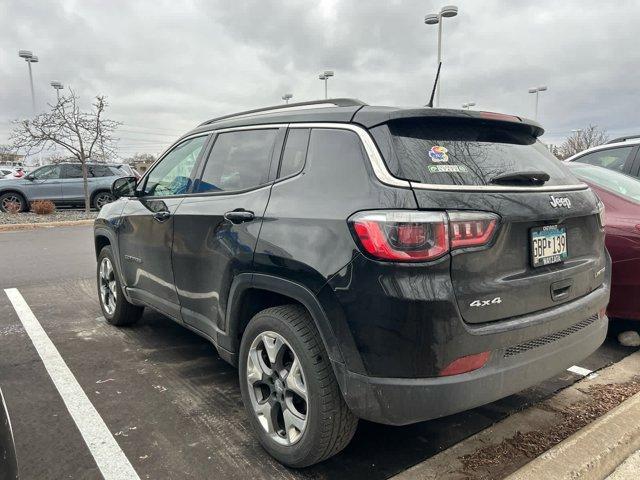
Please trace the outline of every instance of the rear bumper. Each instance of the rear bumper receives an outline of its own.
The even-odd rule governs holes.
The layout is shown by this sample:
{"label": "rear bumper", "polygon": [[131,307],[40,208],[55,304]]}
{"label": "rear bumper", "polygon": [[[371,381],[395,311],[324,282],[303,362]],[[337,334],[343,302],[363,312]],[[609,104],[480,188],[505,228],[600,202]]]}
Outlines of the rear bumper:
{"label": "rear bumper", "polygon": [[472,372],[448,377],[414,378],[384,378],[367,376],[348,371],[343,364],[333,364],[345,401],[356,416],[375,422],[394,425],[403,425],[441,417],[483,405],[515,393],[538,383],[581,361],[601,345],[606,336],[608,319],[592,315],[558,331],[520,343],[492,351],[490,360],[484,367]]}

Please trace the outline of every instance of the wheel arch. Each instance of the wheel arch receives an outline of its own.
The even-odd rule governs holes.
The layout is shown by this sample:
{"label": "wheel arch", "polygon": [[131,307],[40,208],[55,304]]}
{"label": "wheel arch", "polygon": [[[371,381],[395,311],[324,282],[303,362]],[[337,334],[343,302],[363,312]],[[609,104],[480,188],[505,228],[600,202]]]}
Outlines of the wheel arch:
{"label": "wheel arch", "polygon": [[309,313],[319,333],[330,360],[334,362],[344,363],[343,355],[324,309],[313,292],[304,286],[293,281],[267,274],[256,274],[245,273],[236,276],[230,290],[226,312],[224,329],[225,333],[218,338],[219,347],[227,351],[226,359],[237,366],[239,347],[243,332],[253,315],[268,307],[290,303],[296,303],[302,305]]}
{"label": "wheel arch", "polygon": [[119,277],[123,293],[125,297],[129,302],[134,303],[128,294],[124,277],[122,274],[122,264],[118,246],[116,234],[111,230],[102,226],[94,227],[94,237],[95,255],[97,260],[100,253],[105,246],[110,246],[112,250],[116,267],[116,272]]}

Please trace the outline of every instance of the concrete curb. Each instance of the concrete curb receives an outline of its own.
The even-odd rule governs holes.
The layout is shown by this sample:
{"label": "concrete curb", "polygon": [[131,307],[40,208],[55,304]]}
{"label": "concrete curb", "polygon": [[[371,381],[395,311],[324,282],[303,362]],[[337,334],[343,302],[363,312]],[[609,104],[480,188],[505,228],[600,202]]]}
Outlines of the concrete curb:
{"label": "concrete curb", "polygon": [[23,224],[10,224],[0,225],[0,232],[27,230],[41,228],[63,227],[68,226],[77,226],[93,224],[94,219],[88,219],[84,220],[74,220],[70,221],[50,222],[37,223]]}
{"label": "concrete curb", "polygon": [[[599,385],[622,384],[637,378],[640,367],[640,350],[607,367],[598,371],[596,375],[590,375],[541,402],[506,417],[504,419],[393,477],[393,480],[437,480],[445,478],[449,480],[464,480],[482,478],[504,478],[524,471],[532,462],[523,456],[512,458],[508,464],[499,464],[482,467],[478,470],[469,470],[464,463],[464,459],[486,449],[497,447],[512,438],[518,433],[527,434],[553,429],[562,419],[562,411],[589,399],[588,390]],[[598,419],[567,437],[565,442],[584,431],[588,430],[593,423],[608,416],[616,409],[622,407],[640,394],[636,394]],[[510,478],[563,478],[560,473],[547,475],[541,474],[528,477],[512,477]],[[560,442],[549,450],[559,447],[564,442]],[[633,423],[640,423],[637,416]]]}
{"label": "concrete curb", "polygon": [[541,478],[599,480],[604,479],[640,447],[640,392],[580,430],[507,477],[508,480],[536,480]]}

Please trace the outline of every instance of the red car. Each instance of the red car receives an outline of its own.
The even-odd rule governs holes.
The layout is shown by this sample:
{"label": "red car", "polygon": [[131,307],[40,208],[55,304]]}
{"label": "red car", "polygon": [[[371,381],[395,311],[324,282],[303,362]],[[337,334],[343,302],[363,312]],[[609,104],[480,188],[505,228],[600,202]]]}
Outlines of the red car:
{"label": "red car", "polygon": [[640,181],[634,178],[615,171],[583,163],[572,162],[567,164],[575,175],[590,186],[605,204],[606,238],[605,243],[613,261],[611,299],[607,309],[607,314],[612,317],[640,320]]}

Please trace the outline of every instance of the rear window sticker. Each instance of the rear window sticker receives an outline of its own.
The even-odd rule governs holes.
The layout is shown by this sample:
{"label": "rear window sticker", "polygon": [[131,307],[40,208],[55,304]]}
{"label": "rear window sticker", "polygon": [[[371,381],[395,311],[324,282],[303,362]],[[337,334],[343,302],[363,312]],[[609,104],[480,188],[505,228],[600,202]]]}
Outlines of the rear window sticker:
{"label": "rear window sticker", "polygon": [[427,170],[431,173],[468,173],[468,168],[463,165],[429,165]]}
{"label": "rear window sticker", "polygon": [[448,157],[448,151],[446,147],[435,145],[430,148],[429,155],[433,162],[441,163],[439,162],[448,162],[449,158]]}

